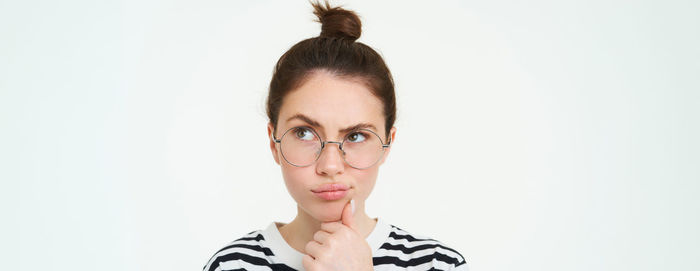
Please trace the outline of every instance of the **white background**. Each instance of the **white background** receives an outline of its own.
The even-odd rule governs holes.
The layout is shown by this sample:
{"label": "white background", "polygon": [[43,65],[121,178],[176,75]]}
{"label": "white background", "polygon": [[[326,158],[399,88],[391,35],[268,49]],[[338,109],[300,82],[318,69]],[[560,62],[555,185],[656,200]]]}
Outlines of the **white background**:
{"label": "white background", "polygon": [[[399,104],[397,140],[368,203],[368,213],[417,234],[431,236],[461,251],[474,270],[700,270],[700,108],[700,4],[696,1],[339,1],[360,14],[364,24],[361,41],[379,50],[395,76]],[[295,214],[294,202],[286,191],[278,168],[267,149],[264,102],[273,64],[292,44],[321,32],[307,1],[2,1],[0,5],[0,270],[200,270],[213,253],[228,242],[275,221],[288,222]]]}

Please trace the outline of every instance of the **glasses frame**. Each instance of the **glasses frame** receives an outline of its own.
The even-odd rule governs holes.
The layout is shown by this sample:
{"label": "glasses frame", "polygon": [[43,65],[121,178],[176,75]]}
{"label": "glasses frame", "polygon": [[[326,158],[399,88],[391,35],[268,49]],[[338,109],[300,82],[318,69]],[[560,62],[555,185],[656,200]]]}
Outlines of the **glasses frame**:
{"label": "glasses frame", "polygon": [[[273,138],[274,142],[280,144],[280,151],[285,161],[291,165],[298,167],[307,167],[313,165],[320,157],[323,150],[327,144],[337,144],[342,154],[343,160],[347,165],[353,168],[358,169],[366,169],[371,167],[375,165],[380,161],[386,150],[388,148],[392,145],[390,140],[385,144],[381,137],[378,134],[371,130],[363,128],[359,129],[353,130],[345,135],[343,141],[326,141],[322,140],[319,134],[312,128],[308,126],[295,126],[285,131],[279,139],[276,138],[273,130]],[[281,148],[281,141],[284,136],[291,131],[298,128],[305,128],[309,130],[317,137],[321,144],[321,147],[315,159],[307,165],[297,165],[289,161],[284,154]],[[381,145],[382,149],[382,153],[376,161],[370,165],[362,168],[356,167],[350,164],[347,160],[343,149],[343,145],[347,139],[347,135],[351,134],[358,131],[364,131],[369,132],[373,134],[379,138]]]}

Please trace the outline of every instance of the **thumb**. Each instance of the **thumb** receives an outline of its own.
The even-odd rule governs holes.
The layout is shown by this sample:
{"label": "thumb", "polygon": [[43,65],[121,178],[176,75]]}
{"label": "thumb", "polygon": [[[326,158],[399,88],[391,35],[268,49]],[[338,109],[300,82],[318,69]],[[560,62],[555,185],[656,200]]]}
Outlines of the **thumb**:
{"label": "thumb", "polygon": [[355,231],[354,218],[355,207],[355,203],[354,199],[351,199],[351,201],[347,203],[343,210],[341,220],[342,218],[342,224],[349,227]]}

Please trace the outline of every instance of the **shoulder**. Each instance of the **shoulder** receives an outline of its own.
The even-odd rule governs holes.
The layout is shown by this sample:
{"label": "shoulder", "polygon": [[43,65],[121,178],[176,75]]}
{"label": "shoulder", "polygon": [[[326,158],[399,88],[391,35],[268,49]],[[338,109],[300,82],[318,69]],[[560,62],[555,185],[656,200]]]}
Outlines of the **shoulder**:
{"label": "shoulder", "polygon": [[203,268],[204,271],[225,270],[233,269],[232,266],[240,266],[243,264],[266,265],[268,261],[266,260],[269,256],[273,255],[269,248],[264,245],[264,239],[262,231],[258,230],[249,233],[240,238],[229,243],[215,253],[214,254]]}
{"label": "shoulder", "polygon": [[413,234],[391,224],[391,230],[388,237],[376,253],[373,260],[375,267],[385,266],[389,269],[397,267],[414,269],[419,270],[427,270],[433,268],[443,270],[467,270],[467,266],[465,258],[456,250],[437,240],[427,237]]}

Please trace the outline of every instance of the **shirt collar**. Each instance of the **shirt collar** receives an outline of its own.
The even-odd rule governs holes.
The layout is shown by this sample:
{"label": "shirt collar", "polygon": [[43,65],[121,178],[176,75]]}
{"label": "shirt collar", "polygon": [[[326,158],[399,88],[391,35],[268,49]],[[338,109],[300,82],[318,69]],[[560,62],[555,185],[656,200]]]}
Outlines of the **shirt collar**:
{"label": "shirt collar", "polygon": [[[268,226],[262,233],[266,241],[267,245],[276,257],[276,263],[281,263],[298,270],[303,270],[302,259],[304,254],[292,248],[284,239],[279,231],[278,227],[285,224],[277,222],[271,222]],[[378,217],[377,219],[377,223],[366,239],[372,251],[372,254],[375,255],[377,251],[387,239],[391,231],[391,226]]]}

